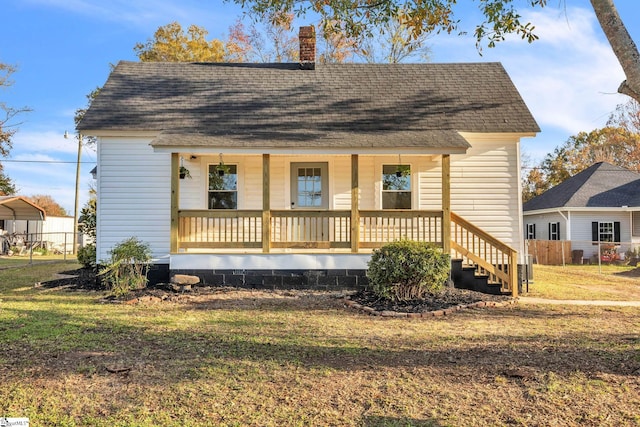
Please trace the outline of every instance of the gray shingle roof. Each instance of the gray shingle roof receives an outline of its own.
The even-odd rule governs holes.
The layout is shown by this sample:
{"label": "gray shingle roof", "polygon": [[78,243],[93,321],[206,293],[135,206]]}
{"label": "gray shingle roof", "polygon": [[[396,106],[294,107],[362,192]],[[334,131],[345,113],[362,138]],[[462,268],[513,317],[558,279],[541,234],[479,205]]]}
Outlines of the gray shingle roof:
{"label": "gray shingle roof", "polygon": [[104,131],[152,131],[165,132],[153,145],[203,144],[208,145],[224,143],[236,145],[269,146],[332,145],[363,147],[377,146],[396,147],[426,146],[467,148],[468,144],[455,132],[538,132],[539,128],[501,64],[496,63],[448,64],[317,64],[315,70],[300,70],[298,64],[158,63],[121,62],[117,66],[77,129],[97,133]]}
{"label": "gray shingle roof", "polygon": [[640,174],[615,165],[604,162],[600,162],[595,164],[527,202],[523,206],[523,211],[530,211],[555,208],[586,207],[600,208],[605,207],[619,207],[623,206],[634,207],[640,206]]}

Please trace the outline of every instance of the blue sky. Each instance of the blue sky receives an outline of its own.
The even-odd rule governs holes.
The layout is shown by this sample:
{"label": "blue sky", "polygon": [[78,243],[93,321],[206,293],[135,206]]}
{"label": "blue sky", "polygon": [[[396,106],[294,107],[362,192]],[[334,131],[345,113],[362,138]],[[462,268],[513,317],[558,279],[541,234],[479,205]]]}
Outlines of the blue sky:
{"label": "blue sky", "polygon": [[[185,27],[193,23],[208,29],[210,38],[226,38],[229,27],[243,12],[236,4],[210,0],[2,0],[3,24],[0,28],[0,62],[17,66],[13,86],[0,92],[0,100],[13,107],[30,107],[32,111],[18,117],[19,126],[10,158],[2,163],[22,195],[49,194],[72,214],[74,205],[76,140],[62,138],[65,131],[73,132],[73,111],[86,105],[86,94],[106,81],[110,64],[123,60],[136,60],[133,46],[150,38],[158,27],[177,20]],[[440,34],[430,39],[433,62],[472,62],[497,61],[502,62],[543,130],[536,138],[523,141],[524,150],[535,162],[574,134],[603,126],[616,105],[628,99],[615,93],[624,75],[598,24],[588,0],[552,0],[545,9],[522,9],[525,19],[535,23],[540,40],[531,45],[519,39],[511,39],[479,55],[471,38]],[[616,5],[633,39],[640,44],[640,3],[636,0],[615,0]],[[95,166],[96,154],[86,147],[82,157],[81,206],[86,200],[91,179],[88,172]],[[475,14],[476,2],[459,2],[468,4],[465,16]],[[295,26],[315,23],[312,18],[297,18]]]}

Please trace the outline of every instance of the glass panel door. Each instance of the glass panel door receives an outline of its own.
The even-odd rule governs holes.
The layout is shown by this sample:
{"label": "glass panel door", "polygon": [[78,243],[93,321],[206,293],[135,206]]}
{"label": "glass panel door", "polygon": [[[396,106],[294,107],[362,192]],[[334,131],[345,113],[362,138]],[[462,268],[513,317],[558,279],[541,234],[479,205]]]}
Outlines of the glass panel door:
{"label": "glass panel door", "polygon": [[327,163],[292,163],[291,166],[291,207],[301,209],[328,209],[327,180]]}

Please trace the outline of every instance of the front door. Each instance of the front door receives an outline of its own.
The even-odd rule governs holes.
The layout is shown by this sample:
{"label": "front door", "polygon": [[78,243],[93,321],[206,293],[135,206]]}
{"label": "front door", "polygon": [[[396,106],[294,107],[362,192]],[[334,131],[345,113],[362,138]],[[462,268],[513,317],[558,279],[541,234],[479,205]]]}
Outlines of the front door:
{"label": "front door", "polygon": [[[314,162],[312,163],[291,163],[291,208],[301,210],[328,210],[328,167],[326,162]],[[290,239],[299,242],[328,242],[330,234],[330,224],[328,218],[309,213],[305,213],[299,216],[293,216],[288,228],[291,233]]]}
{"label": "front door", "polygon": [[328,209],[328,196],[327,192],[328,186],[327,168],[327,163],[323,162],[317,162],[313,163],[291,163],[291,205],[292,209]]}

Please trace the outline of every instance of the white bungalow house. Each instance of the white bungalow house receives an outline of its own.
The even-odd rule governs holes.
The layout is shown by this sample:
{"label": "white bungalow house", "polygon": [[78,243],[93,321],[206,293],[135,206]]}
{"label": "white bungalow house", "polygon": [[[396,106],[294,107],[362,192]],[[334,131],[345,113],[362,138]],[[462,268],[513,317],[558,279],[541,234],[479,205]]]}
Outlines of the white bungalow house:
{"label": "white bungalow house", "polygon": [[525,240],[570,240],[572,250],[583,251],[583,257],[588,259],[599,255],[599,246],[613,244],[619,255],[640,245],[640,174],[606,162],[598,162],[524,204]]}
{"label": "white bungalow house", "polygon": [[514,288],[517,263],[523,248],[522,210],[520,184],[520,138],[534,136],[540,130],[500,63],[442,64],[315,64],[315,33],[312,27],[301,27],[301,62],[297,64],[189,63],[119,63],[79,125],[80,133],[98,138],[97,194],[97,259],[105,259],[112,246],[133,235],[151,245],[157,272],[198,274],[205,283],[265,286],[362,286],[371,250],[390,241],[404,238],[435,242],[455,257],[479,265],[508,292]]}

